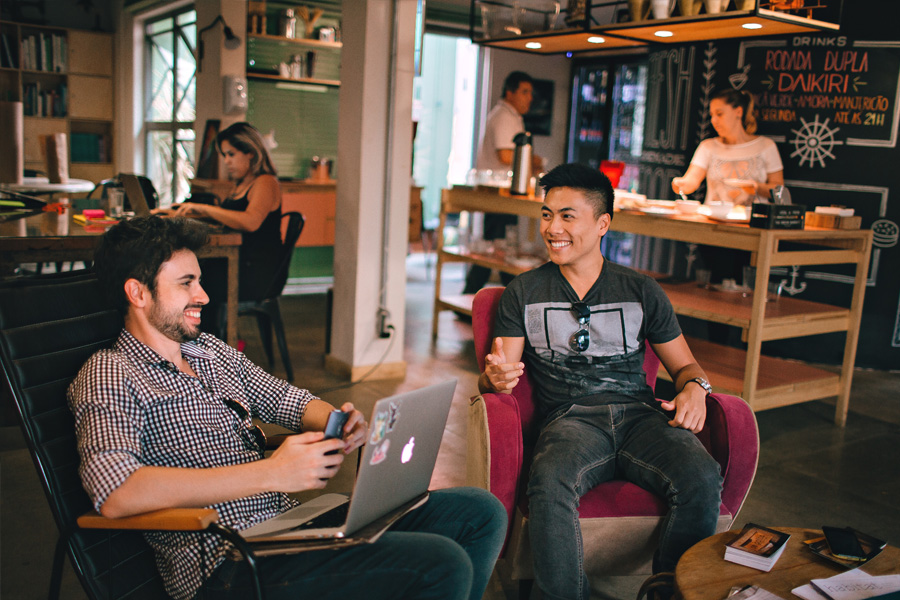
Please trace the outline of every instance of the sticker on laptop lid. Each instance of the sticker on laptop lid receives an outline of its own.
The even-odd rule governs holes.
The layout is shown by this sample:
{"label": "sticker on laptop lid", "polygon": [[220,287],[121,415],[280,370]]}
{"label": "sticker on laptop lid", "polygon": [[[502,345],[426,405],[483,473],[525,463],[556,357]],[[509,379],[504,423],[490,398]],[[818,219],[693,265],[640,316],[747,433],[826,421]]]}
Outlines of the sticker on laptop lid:
{"label": "sticker on laptop lid", "polygon": [[399,419],[399,405],[391,402],[389,408],[389,413],[387,427],[387,431],[392,432],[396,424]]}
{"label": "sticker on laptop lid", "polygon": [[386,438],[383,442],[374,449],[371,457],[369,463],[371,465],[376,465],[382,462],[386,459],[387,453],[390,446],[390,440]]}
{"label": "sticker on laptop lid", "polygon": [[369,440],[369,443],[373,445],[377,444],[383,440],[388,431],[389,411],[382,411],[376,413],[372,423],[372,429]]}

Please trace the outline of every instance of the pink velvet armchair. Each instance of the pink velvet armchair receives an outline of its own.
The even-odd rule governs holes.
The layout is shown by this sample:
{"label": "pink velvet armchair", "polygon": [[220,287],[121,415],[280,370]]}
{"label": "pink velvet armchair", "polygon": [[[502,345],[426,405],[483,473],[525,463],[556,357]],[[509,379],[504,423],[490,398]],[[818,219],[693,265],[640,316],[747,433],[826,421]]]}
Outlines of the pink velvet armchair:
{"label": "pink velvet armchair", "polygon": [[[509,516],[508,536],[500,557],[507,559],[513,579],[528,580],[533,578],[530,544],[528,537],[528,501],[524,492],[530,463],[530,454],[537,435],[537,425],[531,385],[527,371],[511,394],[484,394],[471,399],[468,421],[467,479],[469,484],[489,490],[501,500]],[[579,508],[586,569],[591,578],[626,575],[649,574],[662,519],[667,509],[663,500],[634,484],[619,480],[602,483],[582,497]],[[739,397],[715,393],[707,398],[707,423],[698,436],[719,464],[724,481],[718,531],[729,530],[741,507],[756,472],[759,442],[755,416],[747,404]],[[485,357],[490,351],[494,318],[503,288],[494,287],[480,290],[474,300],[472,317],[475,349],[480,371],[484,369]],[[644,365],[648,383],[655,388],[659,360],[648,345]]]}

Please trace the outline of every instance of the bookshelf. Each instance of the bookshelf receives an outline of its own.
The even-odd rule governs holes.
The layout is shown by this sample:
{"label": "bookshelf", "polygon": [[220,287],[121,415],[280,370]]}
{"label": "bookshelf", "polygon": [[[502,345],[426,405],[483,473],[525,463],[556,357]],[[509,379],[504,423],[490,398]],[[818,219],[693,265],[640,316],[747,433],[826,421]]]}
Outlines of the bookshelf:
{"label": "bookshelf", "polygon": [[0,21],[0,100],[23,102],[25,146],[25,168],[43,172],[45,164],[40,145],[41,136],[56,133],[66,133],[69,145],[69,176],[96,182],[115,176],[113,138],[115,113],[113,98],[113,34],[98,32]]}

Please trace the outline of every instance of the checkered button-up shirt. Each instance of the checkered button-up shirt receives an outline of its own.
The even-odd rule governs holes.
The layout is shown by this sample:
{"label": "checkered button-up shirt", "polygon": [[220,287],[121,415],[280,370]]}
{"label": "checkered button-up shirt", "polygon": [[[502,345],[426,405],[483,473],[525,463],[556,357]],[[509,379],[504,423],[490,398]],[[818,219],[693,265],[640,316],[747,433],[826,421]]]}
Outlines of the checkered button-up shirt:
{"label": "checkered button-up shirt", "polygon": [[[262,458],[244,420],[222,400],[240,400],[258,418],[299,432],[302,416],[313,395],[267,374],[243,355],[215,337],[203,333],[196,341],[182,344],[182,353],[198,377],[188,375],[123,329],[113,348],[100,351],[90,358],[68,389],[69,405],[75,417],[82,482],[96,509],[134,472],[144,466],[207,468],[245,463]],[[199,533],[157,532],[144,534],[156,554],[157,565],[170,595],[179,600],[191,597],[224,558],[228,548],[216,535]],[[240,530],[281,513],[298,504],[284,493],[269,492],[214,505],[223,524]]]}

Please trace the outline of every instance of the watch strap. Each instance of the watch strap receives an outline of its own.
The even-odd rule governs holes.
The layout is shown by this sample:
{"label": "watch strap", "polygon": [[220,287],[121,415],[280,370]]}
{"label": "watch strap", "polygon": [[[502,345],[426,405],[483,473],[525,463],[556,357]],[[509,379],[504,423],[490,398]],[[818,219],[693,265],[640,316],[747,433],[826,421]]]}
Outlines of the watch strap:
{"label": "watch strap", "polygon": [[687,383],[694,382],[701,386],[703,388],[707,395],[712,393],[712,388],[708,381],[700,377],[696,377],[689,380]]}

